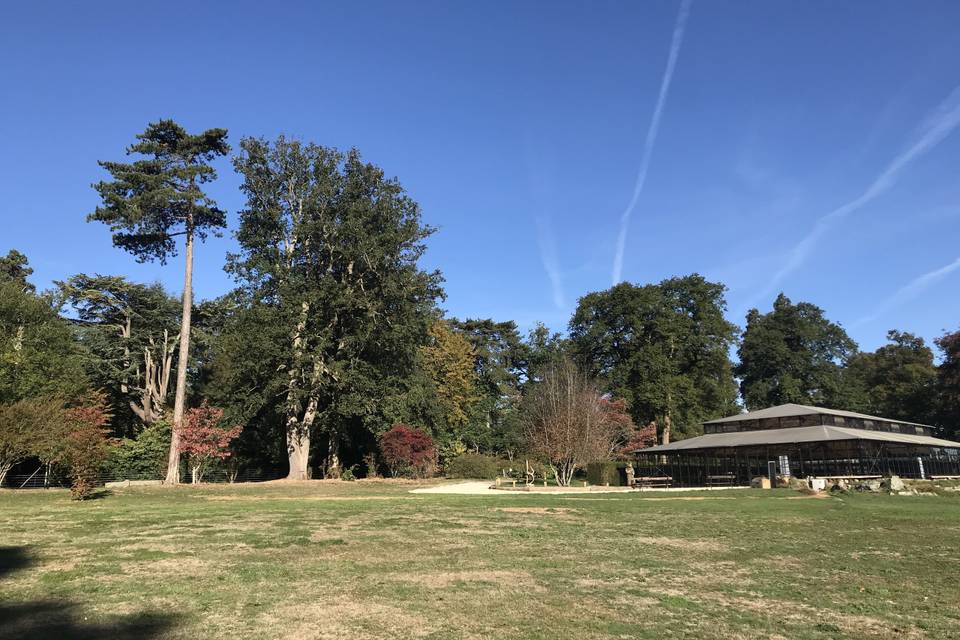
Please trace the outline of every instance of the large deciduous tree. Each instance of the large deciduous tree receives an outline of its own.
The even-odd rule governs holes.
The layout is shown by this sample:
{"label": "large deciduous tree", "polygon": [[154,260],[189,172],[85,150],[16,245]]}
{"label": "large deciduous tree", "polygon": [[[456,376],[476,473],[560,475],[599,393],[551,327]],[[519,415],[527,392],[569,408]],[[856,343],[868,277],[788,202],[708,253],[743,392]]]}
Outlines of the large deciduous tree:
{"label": "large deciduous tree", "polygon": [[938,422],[945,435],[957,439],[960,435],[960,331],[946,333],[935,341],[942,354],[942,360],[937,369],[937,383],[939,398],[938,409],[939,417]]}
{"label": "large deciduous tree", "polygon": [[728,353],[736,337],[737,329],[724,318],[724,285],[709,282],[697,273],[689,276],[667,279],[655,285],[636,286],[629,283],[621,283],[608,290],[589,294],[581,299],[570,323],[570,333],[576,359],[616,397],[625,399],[635,424],[658,423],[662,441],[667,444],[673,435],[695,435],[704,420],[735,412],[736,388]]}
{"label": "large deciduous tree", "polygon": [[85,391],[87,384],[78,349],[68,322],[59,317],[49,296],[37,295],[25,278],[30,272],[24,260],[15,274],[0,270],[0,403],[11,403],[28,398],[51,396],[76,397]]}
{"label": "large deciduous tree", "polygon": [[807,302],[793,304],[782,292],[774,303],[772,311],[764,315],[755,309],[749,310],[746,320],[746,328],[738,352],[740,361],[734,372],[741,380],[741,391],[747,408],[752,410],[786,403],[798,403],[819,406],[842,406],[847,404],[842,373],[842,369],[857,351],[857,345],[838,324],[829,321],[819,307]]}
{"label": "large deciduous tree", "polygon": [[542,379],[535,384],[524,400],[523,419],[528,447],[532,453],[540,455],[549,465],[559,486],[568,486],[576,469],[588,463],[608,459],[612,454],[624,423],[619,407],[603,396],[597,386],[569,358],[562,358],[545,368]]}
{"label": "large deciduous tree", "polygon": [[286,330],[285,347],[276,355],[284,376],[284,418],[290,480],[310,477],[310,444],[316,426],[321,425],[328,444],[325,466],[329,475],[340,475],[339,447],[348,425],[366,428],[378,417],[382,401],[416,365],[418,346],[424,344],[439,288],[440,274],[423,272],[416,265],[425,248],[423,241],[433,230],[421,223],[419,207],[395,180],[386,179],[378,167],[362,162],[356,150],[345,154],[330,148],[279,138],[274,144],[260,139],[244,139],[234,165],[244,180],[242,188],[247,197],[237,236],[242,252],[231,259],[230,269],[242,283],[252,304],[272,307],[271,317]]}
{"label": "large deciduous tree", "polygon": [[[163,418],[167,408],[171,377],[176,349],[176,335],[179,318],[179,304],[159,284],[145,285],[130,282],[123,277],[80,274],[58,283],[64,302],[73,308],[80,322],[79,331],[82,345],[88,353],[87,369],[92,380],[99,386],[110,391],[113,406],[120,410],[114,417],[114,423],[130,422],[133,416],[145,425],[150,425]],[[121,435],[134,435],[139,429],[126,428]]]}
{"label": "large deciduous tree", "polygon": [[421,347],[421,362],[425,371],[430,378],[448,430],[455,439],[469,420],[473,408],[480,398],[478,393],[476,376],[474,371],[475,355],[470,341],[460,333],[453,331],[446,322],[439,320],[431,325],[428,331],[428,343]]}
{"label": "large deciduous tree", "polygon": [[140,261],[158,260],[163,263],[178,251],[177,236],[184,236],[185,268],[171,442],[166,483],[179,483],[179,459],[178,432],[181,427],[186,404],[187,371],[189,359],[194,243],[225,226],[225,214],[205,192],[203,186],[216,178],[216,171],[210,163],[216,158],[229,152],[226,129],[210,129],[198,134],[191,134],[171,119],[149,124],[127,152],[144,156],[130,163],[102,161],[100,165],[110,173],[112,180],[94,184],[103,202],[87,219],[108,224],[113,234],[114,245],[131,253]]}
{"label": "large deciduous tree", "polygon": [[880,347],[874,352],[861,352],[853,355],[843,373],[844,395],[848,403],[845,408],[896,419],[931,424],[936,420],[937,390],[937,369],[934,363],[934,354],[921,337],[908,333],[892,330],[887,333],[889,344]]}

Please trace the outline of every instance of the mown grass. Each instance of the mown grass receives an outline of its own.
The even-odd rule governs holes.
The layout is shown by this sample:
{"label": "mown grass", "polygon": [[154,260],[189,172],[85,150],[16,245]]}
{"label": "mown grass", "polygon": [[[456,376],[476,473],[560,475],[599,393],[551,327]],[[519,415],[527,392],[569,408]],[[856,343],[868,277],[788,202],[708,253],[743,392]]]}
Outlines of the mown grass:
{"label": "mown grass", "polygon": [[86,503],[73,503],[65,491],[0,491],[0,639],[61,638],[560,638],[951,638],[960,634],[960,496],[850,496],[807,499],[794,492],[750,490],[675,495],[655,494],[458,496],[409,493],[410,483],[315,483],[125,489]]}

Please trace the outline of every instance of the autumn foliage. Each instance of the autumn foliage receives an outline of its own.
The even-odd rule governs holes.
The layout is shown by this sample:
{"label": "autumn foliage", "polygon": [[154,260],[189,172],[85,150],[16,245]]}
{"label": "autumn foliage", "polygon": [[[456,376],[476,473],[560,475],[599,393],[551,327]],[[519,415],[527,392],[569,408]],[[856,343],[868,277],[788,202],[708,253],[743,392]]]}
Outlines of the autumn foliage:
{"label": "autumn foliage", "polygon": [[380,437],[380,446],[383,459],[389,468],[391,475],[395,477],[408,474],[417,477],[425,477],[431,474],[435,468],[437,455],[433,440],[429,435],[418,429],[404,424],[396,424]]}
{"label": "autumn foliage", "polygon": [[228,459],[231,455],[229,444],[242,432],[242,426],[224,428],[220,426],[224,413],[222,409],[209,406],[205,400],[201,406],[188,411],[179,434],[179,452],[189,455],[192,483],[200,482],[205,471],[213,461]]}
{"label": "autumn foliage", "polygon": [[64,439],[62,453],[59,460],[69,471],[71,482],[71,494],[74,500],[84,500],[90,497],[98,483],[101,469],[109,454],[110,443],[106,426],[110,423],[111,414],[104,394],[96,393],[82,405],[65,409],[66,435]]}

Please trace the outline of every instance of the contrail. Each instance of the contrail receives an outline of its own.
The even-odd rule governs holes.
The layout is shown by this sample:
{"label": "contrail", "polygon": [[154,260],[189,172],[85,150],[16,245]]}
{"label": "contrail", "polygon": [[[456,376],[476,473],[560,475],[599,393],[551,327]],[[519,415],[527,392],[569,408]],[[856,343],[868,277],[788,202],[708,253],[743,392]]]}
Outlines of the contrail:
{"label": "contrail", "polygon": [[551,285],[553,304],[558,309],[563,309],[566,303],[564,292],[563,276],[557,251],[552,214],[550,208],[549,196],[554,190],[551,170],[536,153],[532,141],[528,134],[525,145],[525,158],[531,190],[537,211],[534,216],[540,259]]}
{"label": "contrail", "polygon": [[770,294],[786,276],[793,272],[803,263],[818,240],[833,223],[844,218],[870,202],[894,186],[903,171],[911,164],[933,149],[960,125],[960,87],[956,87],[951,93],[925,121],[919,128],[919,135],[913,144],[891,162],[887,167],[860,196],[835,209],[817,220],[812,230],[798,243],[792,249],[785,265],[775,273],[767,288],[756,297],[761,298]]}
{"label": "contrail", "polygon": [[692,0],[683,0],[675,23],[667,62],[645,143],[632,198],[620,218],[620,227],[612,273],[612,282],[615,286],[621,279],[622,267],[628,228],[631,216],[643,190],[654,146],[659,130],[660,122],[682,43]]}
{"label": "contrail", "polygon": [[960,268],[960,256],[956,260],[944,266],[921,275],[899,289],[882,303],[872,314],[862,317],[850,326],[854,327],[872,321],[891,309],[915,297],[932,285]]}
{"label": "contrail", "polygon": [[540,251],[541,262],[547,274],[551,284],[553,302],[556,308],[560,309],[564,308],[565,302],[562,273],[559,264],[553,230],[552,220],[549,214],[536,215],[535,221],[537,228],[537,238]]}

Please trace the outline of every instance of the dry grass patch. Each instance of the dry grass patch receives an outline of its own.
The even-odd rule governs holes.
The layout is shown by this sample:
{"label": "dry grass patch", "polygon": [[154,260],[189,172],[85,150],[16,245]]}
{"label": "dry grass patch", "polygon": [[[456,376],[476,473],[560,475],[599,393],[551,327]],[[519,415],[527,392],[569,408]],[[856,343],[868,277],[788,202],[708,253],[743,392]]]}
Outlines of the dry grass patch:
{"label": "dry grass patch", "polygon": [[436,629],[430,620],[416,615],[399,607],[365,599],[361,600],[344,596],[329,596],[325,595],[308,601],[282,605],[260,615],[257,620],[261,628],[274,630],[273,637],[285,640],[340,640],[344,638],[362,639],[383,638],[413,638],[429,636]]}
{"label": "dry grass patch", "polygon": [[396,574],[389,575],[389,580],[413,584],[430,589],[447,588],[459,584],[481,583],[494,585],[498,588],[531,590],[542,591],[546,589],[527,571],[479,570],[460,570],[458,571],[438,571]]}
{"label": "dry grass patch", "polygon": [[561,515],[571,513],[577,513],[577,509],[562,507],[507,507],[494,509],[497,511],[508,513],[538,514],[545,515]]}

